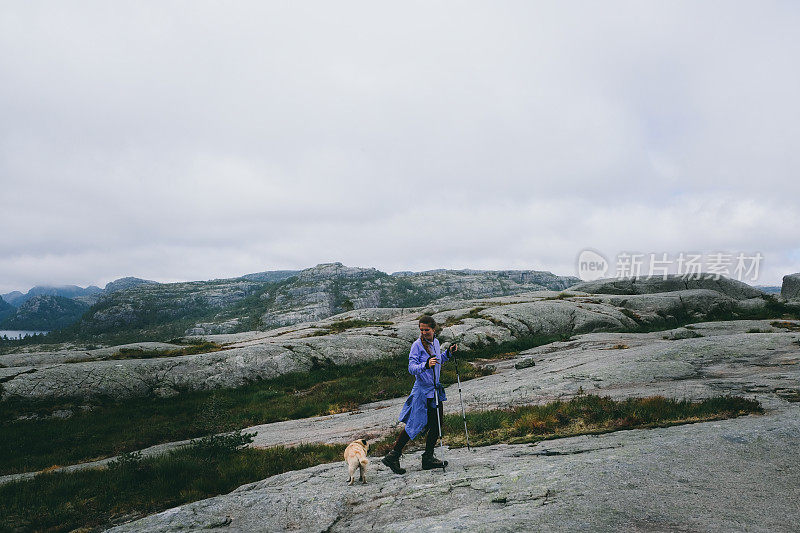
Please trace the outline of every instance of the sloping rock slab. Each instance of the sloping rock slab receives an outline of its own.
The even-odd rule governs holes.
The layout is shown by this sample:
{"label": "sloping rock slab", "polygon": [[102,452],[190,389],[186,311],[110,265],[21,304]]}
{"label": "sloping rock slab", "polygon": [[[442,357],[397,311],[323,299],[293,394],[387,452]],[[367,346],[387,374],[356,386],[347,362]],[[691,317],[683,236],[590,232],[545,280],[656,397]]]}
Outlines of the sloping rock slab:
{"label": "sloping rock slab", "polygon": [[378,358],[407,348],[408,343],[389,336],[369,335],[330,335],[300,340],[292,340],[282,344],[274,343],[251,345],[210,353],[148,359],[112,360],[55,365],[22,372],[21,366],[13,370],[17,373],[2,384],[2,397],[48,398],[70,396],[87,398],[100,397],[122,398],[152,396],[170,397],[184,390],[209,390],[217,388],[242,386],[259,379],[267,379],[294,371],[308,371],[316,361],[343,364]]}
{"label": "sloping rock slab", "polygon": [[404,476],[394,475],[374,457],[367,473],[367,485],[346,486],[346,468],[343,462],[290,472],[240,487],[231,493],[185,505],[112,529],[113,532],[214,530],[243,532],[256,531],[510,531],[795,531],[800,517],[800,407],[795,406],[766,415],[648,430],[623,431],[595,437],[579,437],[543,442],[536,445],[499,445],[472,450],[446,450],[442,455],[451,462],[446,472],[421,470],[419,454],[404,456],[403,463],[410,471]]}
{"label": "sloping rock slab", "polygon": [[[421,308],[412,313],[378,310],[372,316],[386,316],[391,325],[349,329],[337,334],[330,331],[332,322],[357,316],[370,316],[366,311],[338,316],[319,323],[282,329],[281,334],[237,335],[235,343],[218,352],[172,357],[74,362],[62,356],[40,355],[39,361],[59,362],[30,372],[6,372],[0,390],[1,398],[111,397],[116,399],[151,396],[170,397],[185,391],[235,387],[295,371],[307,371],[318,364],[350,364],[383,358],[407,356],[410,343],[418,336],[417,318]],[[656,294],[606,295],[563,297],[534,293],[524,296],[471,301],[480,305],[464,307],[466,301],[425,307],[441,324],[453,323],[440,334],[441,341],[457,341],[465,351],[485,345],[540,335],[573,335],[590,332],[634,330],[641,327],[657,327],[716,316],[733,316],[767,306],[763,298],[739,300],[710,289],[692,289]]]}
{"label": "sloping rock slab", "polygon": [[[495,361],[497,373],[463,383],[463,400],[467,410],[507,407],[571,398],[580,390],[619,399],[657,394],[675,398],[699,399],[723,394],[758,395],[765,407],[776,408],[798,400],[800,377],[800,333],[770,326],[772,321],[745,320],[703,323],[676,330],[645,333],[589,333],[521,352],[517,357]],[[252,447],[293,445],[304,442],[347,443],[359,437],[374,441],[397,427],[397,417],[405,397],[364,404],[356,411],[260,425],[246,428],[245,432],[256,433]],[[457,384],[448,388],[449,401],[445,406],[446,413],[456,412],[459,406]],[[153,455],[186,443],[182,441],[154,446],[142,451],[144,455]],[[700,331],[701,337],[671,340],[676,331]],[[32,474],[14,474],[0,478],[2,483]],[[79,469],[98,466],[108,461],[73,465]],[[535,366],[516,367],[519,361],[535,361]],[[752,330],[773,332],[769,333],[746,333]]]}
{"label": "sloping rock slab", "polygon": [[48,352],[25,352],[0,355],[0,366],[7,367],[49,365],[63,363],[85,362],[85,361],[106,359],[124,348],[147,350],[176,350],[184,346],[167,343],[155,342],[140,342],[109,347],[86,350],[73,349]]}

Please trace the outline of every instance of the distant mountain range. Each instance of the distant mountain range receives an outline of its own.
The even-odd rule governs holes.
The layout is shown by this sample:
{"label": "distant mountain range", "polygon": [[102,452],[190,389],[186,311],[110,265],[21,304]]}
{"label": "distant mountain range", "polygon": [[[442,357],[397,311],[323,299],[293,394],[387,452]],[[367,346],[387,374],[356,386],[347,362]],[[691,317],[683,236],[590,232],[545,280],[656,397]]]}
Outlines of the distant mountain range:
{"label": "distant mountain range", "polygon": [[62,328],[76,322],[93,305],[104,295],[139,285],[158,282],[130,277],[126,277],[108,283],[104,290],[94,285],[84,288],[75,285],[55,286],[35,286],[26,293],[15,291],[0,295],[0,329],[19,330],[52,330]]}
{"label": "distant mountain range", "polygon": [[[544,271],[516,270],[495,271],[467,269],[385,273],[373,268],[348,267],[338,263],[327,263],[303,270],[280,270],[247,274],[236,278],[164,284],[130,276],[108,283],[103,290],[95,286],[36,286],[24,294],[18,291],[4,294],[0,300],[0,329],[61,331],[54,335],[54,340],[88,340],[100,342],[132,342],[142,340],[162,340],[183,336],[262,330],[303,322],[318,320],[346,311],[363,308],[386,307],[398,308],[424,306],[437,300],[487,298],[541,290],[562,290],[581,281],[578,277],[557,275]],[[779,293],[780,287],[757,287],[767,293]]]}
{"label": "distant mountain range", "polygon": [[90,305],[96,302],[103,290],[96,286],[91,286],[84,288],[74,285],[68,285],[64,286],[36,286],[32,288],[26,293],[22,293],[18,291],[0,295],[8,303],[17,308],[34,297],[42,295],[63,297],[81,301]]}
{"label": "distant mountain range", "polygon": [[[318,320],[345,311],[370,307],[408,307],[423,306],[436,300],[481,298],[541,290],[561,290],[581,280],[571,276],[560,276],[542,271],[439,270],[388,274],[373,268],[346,267],[340,263],[328,263],[300,271],[290,270],[260,272],[228,279],[175,283],[161,283],[135,278],[123,278],[110,283],[103,290],[96,287],[35,287],[25,295],[18,292],[2,295],[19,308],[0,322],[0,329],[62,329],[53,337],[57,340],[85,340],[101,342],[124,342],[151,339],[167,339],[179,336],[267,329],[300,322]],[[61,297],[89,305],[78,317],[76,308],[70,307],[62,300],[43,296]],[[34,304],[21,306],[32,299]]]}
{"label": "distant mountain range", "polygon": [[753,287],[760,290],[765,293],[770,294],[780,294],[781,292],[781,286],[756,285]]}
{"label": "distant mountain range", "polygon": [[62,296],[42,294],[28,299],[12,314],[6,317],[0,325],[0,329],[13,330],[24,330],[47,331],[62,328],[76,322],[91,306],[79,300]]}
{"label": "distant mountain range", "polygon": [[32,298],[40,295],[59,296],[77,300],[92,305],[99,299],[100,295],[109,293],[147,283],[156,283],[158,282],[132,277],[125,277],[111,282],[106,285],[105,290],[93,285],[83,288],[75,285],[53,286],[35,286],[26,293],[15,291],[0,295],[5,302],[17,308]]}

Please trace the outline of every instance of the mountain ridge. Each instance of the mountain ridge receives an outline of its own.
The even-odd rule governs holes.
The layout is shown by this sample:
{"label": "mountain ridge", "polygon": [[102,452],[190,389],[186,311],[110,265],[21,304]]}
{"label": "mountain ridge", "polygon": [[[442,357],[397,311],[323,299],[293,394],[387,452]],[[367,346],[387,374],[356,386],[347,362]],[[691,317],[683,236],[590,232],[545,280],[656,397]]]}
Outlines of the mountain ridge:
{"label": "mountain ridge", "polygon": [[580,280],[572,276],[559,276],[550,272],[513,270],[495,271],[465,269],[452,271],[443,269],[420,272],[389,274],[374,268],[351,267],[332,261],[301,270],[281,270],[252,273],[237,277],[203,281],[161,283],[130,277],[114,280],[98,293],[85,315],[76,319],[55,335],[59,341],[80,339],[101,342],[129,342],[154,339],[162,340],[190,334],[223,333],[251,330],[265,330],[310,320],[316,320],[351,310],[372,307],[416,307],[442,298],[503,296],[538,290],[562,290]]}

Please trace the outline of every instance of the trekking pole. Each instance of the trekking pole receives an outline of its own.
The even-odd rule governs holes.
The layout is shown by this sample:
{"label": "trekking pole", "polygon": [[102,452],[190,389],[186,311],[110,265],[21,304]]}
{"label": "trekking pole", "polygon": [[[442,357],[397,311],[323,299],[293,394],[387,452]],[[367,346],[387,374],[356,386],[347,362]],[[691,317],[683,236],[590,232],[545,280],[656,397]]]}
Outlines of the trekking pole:
{"label": "trekking pole", "polygon": [[456,365],[456,369],[458,386],[462,415],[465,430],[466,440],[468,451],[471,451],[468,434],[467,425],[464,406],[463,401],[460,378],[458,367],[458,360],[453,351],[452,356]]}
{"label": "trekking pole", "polygon": [[[434,389],[438,427],[440,443],[440,452],[443,458],[444,457],[442,452],[443,448],[442,421],[441,420],[439,408],[438,389],[438,380],[435,368],[434,369]],[[445,463],[444,459],[441,459],[443,464],[442,463],[443,474],[445,471]]]}

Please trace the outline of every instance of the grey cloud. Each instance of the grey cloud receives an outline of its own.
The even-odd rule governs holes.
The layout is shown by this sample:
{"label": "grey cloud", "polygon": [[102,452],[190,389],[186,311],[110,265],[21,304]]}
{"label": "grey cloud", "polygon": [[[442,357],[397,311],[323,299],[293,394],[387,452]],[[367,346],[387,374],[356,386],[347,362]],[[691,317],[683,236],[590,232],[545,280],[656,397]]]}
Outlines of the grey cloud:
{"label": "grey cloud", "polygon": [[[797,23],[800,10],[791,3],[525,3],[292,3],[104,2],[75,4],[26,2],[5,5],[0,27],[0,181],[4,238],[0,243],[0,291],[53,281],[89,284],[128,274],[157,279],[203,279],[271,268],[302,268],[328,259],[389,270],[447,267],[540,268],[571,275],[579,249],[666,251],[692,249],[764,250],[771,282],[797,267],[798,184],[800,120]],[[434,225],[436,237],[428,242],[419,233],[426,223]]]}

